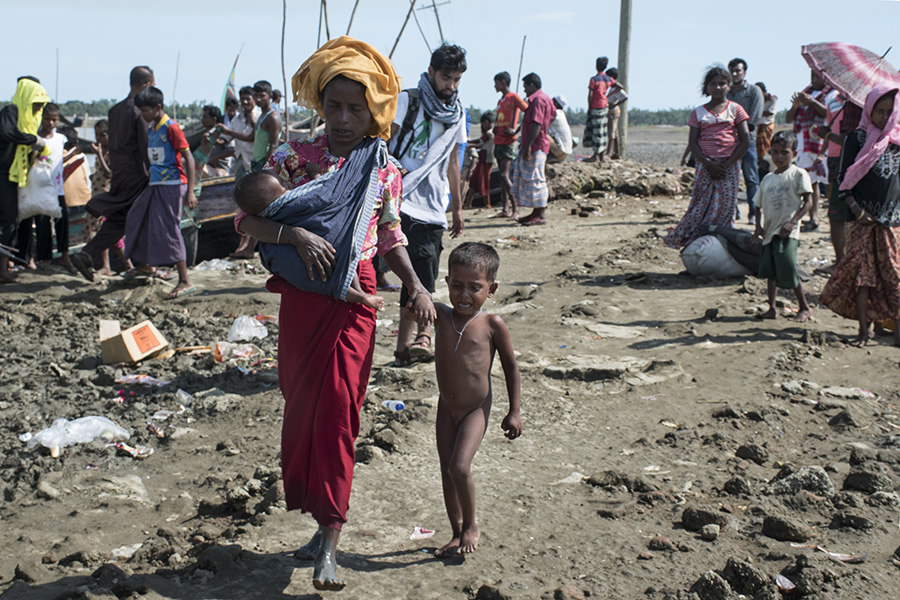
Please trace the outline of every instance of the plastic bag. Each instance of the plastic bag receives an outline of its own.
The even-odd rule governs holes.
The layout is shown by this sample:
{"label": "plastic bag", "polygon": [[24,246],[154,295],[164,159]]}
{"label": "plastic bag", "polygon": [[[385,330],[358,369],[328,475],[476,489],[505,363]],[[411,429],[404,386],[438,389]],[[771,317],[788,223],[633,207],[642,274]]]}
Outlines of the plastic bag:
{"label": "plastic bag", "polygon": [[253,344],[238,344],[227,342],[216,342],[214,345],[213,355],[216,362],[225,362],[231,360],[237,360],[248,359],[262,354],[261,350]]}
{"label": "plastic bag", "polygon": [[39,444],[50,449],[52,457],[58,456],[59,448],[77,444],[90,442],[99,437],[106,443],[121,441],[129,439],[130,435],[127,430],[123,429],[107,418],[99,416],[88,416],[70,421],[64,418],[56,419],[51,426],[33,435],[25,434],[19,438],[27,443],[28,448],[33,448]]}
{"label": "plastic bag", "polygon": [[254,318],[246,315],[243,315],[236,318],[228,334],[227,339],[228,342],[244,341],[249,341],[255,338],[261,339],[267,337],[268,332],[265,326]]}
{"label": "plastic bag", "polygon": [[712,235],[705,235],[688,244],[681,253],[681,257],[687,271],[695,276],[732,277],[750,274],[749,270],[736,261],[717,238]]}
{"label": "plastic bag", "polygon": [[25,187],[18,188],[18,219],[21,221],[37,215],[46,215],[56,219],[61,217],[61,209],[58,199],[57,186],[52,175],[52,164],[45,157],[36,161],[29,171],[27,183]]}
{"label": "plastic bag", "polygon": [[220,271],[235,270],[239,267],[236,264],[226,260],[218,258],[203,261],[195,266],[194,269],[198,271]]}

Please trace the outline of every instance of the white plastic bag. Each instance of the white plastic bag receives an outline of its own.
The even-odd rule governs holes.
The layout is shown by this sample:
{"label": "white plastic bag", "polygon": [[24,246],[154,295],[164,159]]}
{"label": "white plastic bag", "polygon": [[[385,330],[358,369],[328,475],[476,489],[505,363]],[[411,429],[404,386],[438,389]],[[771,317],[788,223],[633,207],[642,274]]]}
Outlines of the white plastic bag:
{"label": "white plastic bag", "polygon": [[38,159],[30,169],[26,186],[18,188],[18,219],[21,221],[37,215],[45,215],[55,218],[61,218],[61,209],[58,199],[57,186],[52,175],[52,166],[48,160]]}
{"label": "white plastic bag", "polygon": [[227,341],[231,342],[242,341],[249,341],[255,338],[261,339],[267,337],[268,333],[266,327],[256,319],[247,315],[243,315],[236,318],[227,336]]}
{"label": "white plastic bag", "polygon": [[106,443],[127,440],[130,436],[128,431],[117,425],[109,419],[101,416],[88,416],[70,421],[64,418],[56,419],[51,426],[33,435],[24,433],[20,438],[30,449],[39,444],[50,449],[51,456],[58,456],[59,449],[79,443],[87,443],[99,437]]}
{"label": "white plastic bag", "polygon": [[750,274],[749,270],[736,261],[728,252],[715,235],[705,235],[688,244],[681,253],[681,257],[687,271],[695,276],[732,277]]}

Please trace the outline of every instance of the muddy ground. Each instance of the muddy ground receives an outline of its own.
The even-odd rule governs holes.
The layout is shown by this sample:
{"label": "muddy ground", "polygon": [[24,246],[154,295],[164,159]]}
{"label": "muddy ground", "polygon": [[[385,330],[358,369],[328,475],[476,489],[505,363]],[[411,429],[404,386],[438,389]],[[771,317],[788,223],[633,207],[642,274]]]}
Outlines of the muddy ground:
{"label": "muddy ground", "polygon": [[[716,280],[685,277],[678,253],[663,246],[660,238],[685,210],[689,198],[676,165],[686,138],[677,133],[640,130],[629,152],[645,161],[602,166],[566,165],[555,174],[555,199],[546,226],[524,228],[479,209],[468,211],[464,239],[494,244],[501,254],[500,289],[485,308],[502,314],[511,332],[522,372],[524,435],[511,443],[499,431],[506,401],[501,370],[496,365],[494,416],[474,466],[483,536],[478,552],[464,558],[436,561],[430,552],[448,539],[433,432],[437,394],[432,364],[391,368],[398,295],[390,294],[377,331],[375,363],[363,416],[349,521],[342,536],[339,564],[349,586],[337,597],[362,599],[691,598],[779,598],[777,575],[791,598],[895,598],[900,568],[900,351],[882,337],[863,350],[845,344],[856,328],[816,302],[825,279],[816,275],[807,284],[815,319],[799,326],[783,317],[797,307],[791,295],[780,295],[782,316],[774,323],[753,318],[765,304],[765,284],[752,277]],[[278,299],[264,290],[265,275],[253,261],[232,270],[194,273],[202,292],[174,301],[162,300],[168,284],[107,279],[91,284],[58,271],[25,273],[21,283],[0,289],[0,489],[0,595],[8,599],[113,598],[179,599],[320,598],[311,584],[312,565],[292,554],[315,530],[310,517],[284,511],[278,457],[282,402],[270,361],[276,354],[277,322],[271,321],[252,358],[219,362],[208,352],[182,352],[133,366],[101,366],[97,319],[113,317],[127,326],[149,318],[175,347],[208,346],[224,340],[237,315],[277,315]],[[56,459],[42,446],[30,448],[19,437],[49,427],[55,419],[102,415],[130,431],[129,447],[154,452],[142,459],[98,440],[61,449]],[[810,272],[832,258],[827,229],[802,238],[801,265]],[[158,388],[115,382],[127,374],[146,374],[171,383]],[[409,540],[415,526],[437,530],[432,539]],[[387,412],[380,402],[399,399],[407,404],[401,413]]]}

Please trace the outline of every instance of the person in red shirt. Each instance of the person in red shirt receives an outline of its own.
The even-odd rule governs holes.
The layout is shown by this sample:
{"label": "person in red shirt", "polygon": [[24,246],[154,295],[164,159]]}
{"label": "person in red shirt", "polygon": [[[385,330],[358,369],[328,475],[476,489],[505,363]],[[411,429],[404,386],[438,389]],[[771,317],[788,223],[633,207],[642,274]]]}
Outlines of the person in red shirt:
{"label": "person in red shirt", "polygon": [[517,124],[520,110],[526,110],[529,104],[510,89],[511,77],[508,72],[504,71],[495,75],[494,82],[495,90],[501,94],[501,98],[498,102],[496,113],[496,123],[494,129],[494,156],[497,161],[501,179],[501,197],[503,204],[502,210],[494,216],[514,219],[518,219],[518,208],[510,193],[511,184],[510,169],[512,162],[517,157]]}
{"label": "person in red shirt", "polygon": [[532,208],[532,213],[518,220],[523,226],[546,224],[545,211],[549,198],[549,191],[545,176],[545,168],[546,158],[550,148],[550,140],[547,132],[550,124],[556,116],[556,108],[551,98],[541,90],[541,78],[535,73],[530,73],[523,78],[525,92],[528,96],[529,105],[523,117],[522,126],[523,141],[516,159],[513,165],[511,195],[519,206]]}
{"label": "person in red shirt", "polygon": [[607,117],[608,107],[607,92],[616,84],[616,80],[612,78],[604,72],[608,64],[608,57],[598,57],[596,61],[597,74],[590,79],[589,84],[588,107],[588,118],[585,130],[583,145],[594,148],[594,154],[584,162],[602,162],[608,145],[607,132]]}

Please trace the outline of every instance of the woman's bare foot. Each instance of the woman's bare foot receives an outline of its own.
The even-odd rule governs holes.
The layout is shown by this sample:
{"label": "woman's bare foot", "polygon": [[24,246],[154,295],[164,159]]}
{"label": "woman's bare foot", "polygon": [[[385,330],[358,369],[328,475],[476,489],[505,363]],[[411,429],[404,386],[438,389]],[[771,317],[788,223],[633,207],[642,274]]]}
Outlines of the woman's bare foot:
{"label": "woman's bare foot", "polygon": [[462,531],[460,538],[460,543],[458,551],[460,553],[472,553],[477,549],[480,536],[480,530],[474,525]]}
{"label": "woman's bare foot", "polygon": [[294,556],[301,560],[315,560],[321,545],[322,537],[322,532],[319,528],[309,541],[295,552]]}
{"label": "woman's bare foot", "polygon": [[490,218],[502,218],[506,219],[508,218],[512,218],[513,215],[508,212],[508,211],[504,209],[491,216]]}
{"label": "woman's bare foot", "polygon": [[770,320],[775,320],[777,317],[777,313],[774,307],[770,307],[768,311],[756,315],[757,319]]}
{"label": "woman's bare foot", "polygon": [[77,276],[78,272],[72,264],[67,253],[60,258],[59,264],[65,268],[69,273]]}
{"label": "woman's bare foot", "polygon": [[101,276],[110,277],[114,275],[114,272],[108,267],[102,267],[102,268],[96,271],[96,274]]}
{"label": "woman's bare foot", "polygon": [[791,319],[791,321],[799,323],[803,323],[810,319],[812,315],[811,310],[800,310],[796,315],[796,316]]}
{"label": "woman's bare foot", "polygon": [[336,572],[336,558],[337,538],[323,534],[323,539],[317,555],[315,559],[313,578],[313,585],[317,590],[334,591],[341,591],[345,586],[345,582],[339,579]]}
{"label": "woman's bare foot", "polygon": [[439,558],[447,558],[455,555],[459,552],[460,542],[460,536],[454,535],[450,542],[434,551],[435,556]]}
{"label": "woman's bare foot", "polygon": [[862,348],[866,346],[868,342],[872,338],[874,334],[868,330],[868,327],[864,332],[860,332],[855,339],[849,342],[849,345],[853,347]]}

